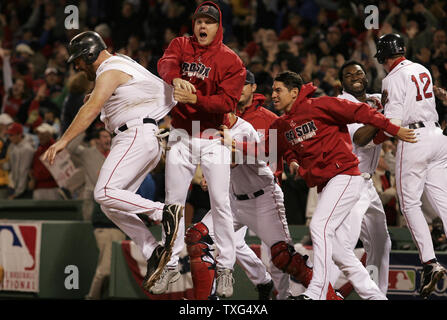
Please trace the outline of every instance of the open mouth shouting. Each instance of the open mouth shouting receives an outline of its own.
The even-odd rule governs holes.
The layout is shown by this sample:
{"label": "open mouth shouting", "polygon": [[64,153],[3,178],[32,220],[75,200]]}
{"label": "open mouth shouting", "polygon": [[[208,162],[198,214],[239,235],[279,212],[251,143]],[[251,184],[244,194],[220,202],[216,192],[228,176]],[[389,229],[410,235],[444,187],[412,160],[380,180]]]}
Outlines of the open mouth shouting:
{"label": "open mouth shouting", "polygon": [[219,25],[215,20],[208,18],[203,18],[199,17],[195,22],[194,27],[194,33],[200,45],[205,46],[211,44],[211,43],[214,39],[217,33],[219,26]]}
{"label": "open mouth shouting", "polygon": [[200,32],[199,35],[199,41],[202,42],[206,42],[207,36],[208,36],[206,32]]}

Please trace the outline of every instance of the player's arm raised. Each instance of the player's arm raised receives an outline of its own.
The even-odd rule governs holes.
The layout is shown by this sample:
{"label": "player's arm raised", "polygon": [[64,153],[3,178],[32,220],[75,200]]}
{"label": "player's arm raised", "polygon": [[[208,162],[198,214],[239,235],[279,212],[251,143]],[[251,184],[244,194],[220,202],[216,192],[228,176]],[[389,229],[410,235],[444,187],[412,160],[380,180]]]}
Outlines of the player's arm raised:
{"label": "player's arm raised", "polygon": [[103,105],[110,97],[118,86],[128,81],[131,77],[122,71],[114,70],[103,72],[96,80],[95,87],[86,103],[81,107],[74,119],[62,137],[45,152],[43,159],[49,161],[52,165],[56,154],[65,148],[69,142],[81,133],[85,131],[99,114]]}

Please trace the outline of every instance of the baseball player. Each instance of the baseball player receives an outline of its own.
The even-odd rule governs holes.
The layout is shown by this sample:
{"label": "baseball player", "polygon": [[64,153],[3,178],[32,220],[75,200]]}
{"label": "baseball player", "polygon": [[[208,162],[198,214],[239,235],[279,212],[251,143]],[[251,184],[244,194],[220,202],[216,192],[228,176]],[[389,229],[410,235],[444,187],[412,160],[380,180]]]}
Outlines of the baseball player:
{"label": "baseball player", "polygon": [[[255,92],[257,88],[255,76],[251,71],[247,69],[246,74],[246,79],[239,102],[238,102],[236,110],[236,115],[251,124],[257,132],[260,138],[264,137],[265,133],[273,122],[279,117],[275,114],[262,106],[267,98],[263,95]],[[278,293],[277,299],[282,299],[288,291],[289,285],[289,277],[284,277],[284,273],[273,265],[270,260],[269,268],[268,268]],[[283,163],[282,159],[280,161],[276,161],[276,170],[274,173],[277,183],[281,184],[281,177],[283,170]],[[244,262],[239,259],[238,262],[245,270],[249,270],[252,268],[244,266]],[[260,243],[266,252],[270,251],[264,242]],[[262,290],[262,286],[258,285],[258,290]]]}
{"label": "baseball player", "polygon": [[[223,33],[221,11],[215,3],[207,1],[199,5],[193,16],[193,35],[189,37],[178,37],[172,40],[158,64],[158,72],[167,83],[174,85],[174,97],[178,104],[172,111],[172,129],[169,137],[166,161],[166,203],[185,203],[188,189],[198,163],[200,164],[208,184],[213,223],[218,226],[215,230],[216,247],[219,252],[217,259],[217,295],[227,298],[232,291],[232,270],[235,260],[234,230],[229,198],[230,163],[231,151],[221,144],[218,129],[227,122],[227,113],[234,110],[239,99],[245,79],[245,70],[239,57],[229,48],[222,43]],[[151,289],[152,294],[163,294],[167,289],[169,284],[179,279],[178,262],[179,255],[184,245],[184,219],[182,219],[179,228],[179,234],[174,245],[172,257],[160,278]]]}
{"label": "baseball player", "polygon": [[414,129],[417,135],[418,143],[410,144],[400,141],[397,146],[395,175],[397,191],[401,209],[418,250],[423,267],[420,295],[427,298],[434,289],[436,284],[446,273],[446,269],[437,262],[428,225],[421,210],[421,195],[425,191],[433,207],[442,220],[445,228],[447,224],[447,138],[443,133],[438,122],[438,115],[436,110],[432,77],[430,73],[424,66],[405,59],[405,47],[403,38],[397,34],[386,34],[379,38],[375,57],[388,73],[382,81],[382,90],[387,90],[389,94],[389,100],[385,107],[385,115],[395,124]]}
{"label": "baseball player", "polygon": [[[351,243],[351,248],[354,249],[359,237],[363,243],[367,256],[366,265],[378,267],[378,285],[381,291],[386,295],[388,287],[389,261],[391,246],[391,240],[388,232],[385,212],[381,201],[371,178],[377,168],[382,146],[371,141],[379,129],[373,126],[355,123],[347,125],[353,144],[353,153],[358,157],[360,174],[364,179],[365,186],[359,200],[351,210],[350,219],[350,230],[348,234],[351,238],[346,240]],[[343,93],[337,97],[354,102],[361,102],[368,103],[372,107],[378,109],[382,108],[380,100],[382,98],[380,94],[367,94],[366,89],[368,82],[363,65],[355,61],[348,61],[340,68],[339,77],[343,86]],[[333,272],[333,282],[337,277],[337,273]]]}
{"label": "baseball player", "polygon": [[[234,227],[237,236],[236,251],[237,259],[253,283],[268,283],[271,279],[264,267],[263,263],[247,245],[244,239],[246,226],[257,234],[260,239],[270,247],[277,243],[282,242],[293,245],[288,228],[285,212],[282,190],[276,182],[273,173],[264,161],[245,161],[240,154],[235,156],[234,163],[231,170],[230,189],[231,206],[233,215]],[[210,269],[210,263],[205,257],[210,250],[209,246],[213,243],[208,238],[214,239],[215,228],[213,228],[212,213],[208,212],[201,222],[187,229],[185,240],[191,259],[191,268],[194,286],[204,287],[203,275],[198,274],[195,269],[203,272],[206,268]],[[233,113],[229,113],[230,133],[235,140],[242,141],[260,141],[258,134],[251,124],[238,117]],[[289,295],[289,274],[280,272],[283,279],[278,279],[278,299],[286,299]],[[208,293],[204,289],[205,298],[209,297],[214,277],[210,276],[207,283]],[[198,281],[199,276],[202,281]]]}
{"label": "baseball player", "polygon": [[[277,146],[269,146],[268,133],[263,143],[257,146],[246,142],[241,143],[234,140],[224,131],[224,142],[240,150],[246,149],[246,153],[255,155],[259,151],[268,153],[270,149],[276,147],[279,156],[284,154],[286,150],[294,151],[285,158],[294,174],[297,169],[310,188],[316,185],[319,193],[319,200],[310,225],[310,229],[314,250],[313,275],[306,291],[298,298],[322,300],[326,298],[331,278],[330,262],[332,258],[349,279],[360,296],[365,299],[387,299],[370,277],[367,271],[346,243],[341,243],[335,233],[340,231],[347,232],[342,226],[350,222],[346,218],[354,204],[358,201],[363,181],[358,168],[358,159],[352,152],[352,145],[346,124],[357,122],[372,124],[400,138],[411,142],[415,141],[413,130],[394,125],[380,113],[363,103],[356,103],[332,97],[310,98],[317,88],[310,84],[304,84],[300,76],[288,71],[280,74],[274,79],[272,98],[276,109],[286,113],[275,121],[269,129],[277,129]],[[290,255],[291,251],[287,246],[274,247],[272,249],[272,258],[284,256]],[[342,249],[332,255],[333,242]],[[287,268],[289,264],[287,260],[279,269]]]}
{"label": "baseball player", "polygon": [[[173,88],[127,56],[110,54],[102,38],[96,32],[86,31],[75,36],[70,42],[68,63],[74,62],[75,69],[85,72],[89,80],[95,81],[95,86],[91,94],[79,111],[71,124],[62,137],[45,152],[44,157],[52,165],[57,153],[65,148],[67,144],[86,129],[100,113],[107,130],[115,135],[110,152],[101,169],[94,192],[95,199],[101,206],[104,213],[141,248],[143,255],[148,260],[147,273],[142,285],[146,290],[157,280],[169,259],[182,213],[182,205],[166,205],[143,198],[135,193],[146,176],[158,163],[162,152],[159,141],[156,135],[158,131],[157,122],[167,114],[175,105],[173,97]],[[153,220],[162,220],[165,232],[165,247],[159,245],[137,214],[149,214]]]}

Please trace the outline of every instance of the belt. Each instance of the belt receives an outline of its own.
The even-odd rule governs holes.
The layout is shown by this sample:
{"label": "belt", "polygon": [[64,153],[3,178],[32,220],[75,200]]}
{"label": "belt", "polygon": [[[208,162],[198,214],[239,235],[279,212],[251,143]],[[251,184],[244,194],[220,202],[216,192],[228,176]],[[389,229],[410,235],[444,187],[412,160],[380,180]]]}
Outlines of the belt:
{"label": "belt", "polygon": [[[155,124],[153,125],[158,125],[156,120],[155,120],[151,118],[143,118],[142,121],[143,124],[150,123]],[[126,122],[126,124],[125,124],[121,126],[117,129],[118,131],[122,132],[126,131],[129,127]],[[112,135],[113,137],[117,135],[116,130],[115,130]]]}
{"label": "belt", "polygon": [[[416,129],[425,127],[427,126],[423,123],[425,122],[420,121],[418,122],[412,123],[408,125],[409,129]],[[440,124],[438,122],[434,122],[434,123],[436,127],[440,127]]]}
{"label": "belt", "polygon": [[261,189],[251,194],[239,194],[241,195],[234,194],[237,199],[240,200],[247,200],[256,198],[264,194],[264,190]]}

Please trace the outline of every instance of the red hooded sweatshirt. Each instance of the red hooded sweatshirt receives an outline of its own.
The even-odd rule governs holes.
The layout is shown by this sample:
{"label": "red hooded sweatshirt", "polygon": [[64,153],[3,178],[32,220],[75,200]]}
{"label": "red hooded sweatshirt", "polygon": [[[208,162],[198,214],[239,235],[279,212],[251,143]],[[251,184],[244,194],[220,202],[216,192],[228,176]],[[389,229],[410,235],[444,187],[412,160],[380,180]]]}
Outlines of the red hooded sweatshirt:
{"label": "red hooded sweatshirt", "polygon": [[[347,100],[326,96],[315,98],[310,98],[317,88],[310,83],[302,86],[298,96],[290,111],[278,118],[269,129],[277,129],[277,149],[278,157],[284,154],[288,164],[295,160],[300,166],[299,172],[309,187],[317,186],[319,193],[329,180],[338,174],[355,175],[361,175],[358,166],[359,160],[352,151],[352,143],[347,127],[348,123],[360,123],[369,124],[384,130],[394,136],[399,131],[399,127],[391,123],[387,118],[365,103],[355,103]],[[249,146],[249,154],[257,151],[246,142],[236,147],[240,149]],[[265,139],[265,149],[269,151],[268,140],[268,135]],[[289,150],[293,151],[285,153]]]}
{"label": "red hooded sweatshirt", "polygon": [[[197,104],[188,104],[178,103],[171,111],[173,127],[185,129],[191,134],[193,120],[200,120],[200,130],[203,131],[210,128],[217,129],[223,124],[227,123],[225,114],[234,110],[240,97],[245,81],[245,69],[241,60],[235,52],[222,43],[223,36],[222,23],[222,15],[218,6],[211,2],[205,1],[196,10],[204,5],[211,5],[217,8],[220,15],[218,31],[212,43],[208,46],[200,46],[195,35],[188,37],[178,37],[173,39],[158,62],[158,72],[162,79],[171,85],[174,78],[181,78],[188,81],[196,87]],[[195,21],[193,19],[193,30]]]}
{"label": "red hooded sweatshirt", "polygon": [[251,105],[245,108],[242,114],[238,108],[236,111],[236,115],[247,121],[257,130],[263,130],[267,131],[272,123],[279,117],[269,110],[263,107],[263,105],[266,99],[264,95],[256,93],[253,96],[253,101]]}

